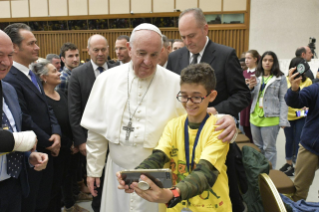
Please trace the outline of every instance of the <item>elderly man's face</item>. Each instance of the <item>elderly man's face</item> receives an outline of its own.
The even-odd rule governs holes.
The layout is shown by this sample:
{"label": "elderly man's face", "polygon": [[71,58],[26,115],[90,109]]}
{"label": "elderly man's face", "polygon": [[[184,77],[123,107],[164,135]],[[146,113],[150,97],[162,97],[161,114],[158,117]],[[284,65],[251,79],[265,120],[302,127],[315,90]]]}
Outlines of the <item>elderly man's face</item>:
{"label": "elderly man's face", "polygon": [[2,80],[7,74],[11,68],[13,63],[13,45],[10,38],[4,33],[5,32],[0,31],[0,80]]}
{"label": "elderly man's face", "polygon": [[148,30],[143,30],[135,32],[135,37],[132,44],[132,47],[129,47],[131,57],[133,64],[133,68],[137,77],[141,78],[145,78],[151,76],[155,72],[157,64],[162,48],[161,37],[156,32]]}
{"label": "elderly man's face", "polygon": [[179,31],[182,39],[187,48],[191,53],[196,54],[200,52],[204,47],[206,43],[206,38],[208,31],[208,25],[206,24],[203,26],[199,26],[193,14],[192,13],[188,13],[181,17],[179,21]]}
{"label": "elderly man's face", "polygon": [[88,50],[89,55],[90,55],[92,60],[95,64],[99,66],[103,66],[106,61],[109,54],[109,48],[107,42],[103,37],[99,35],[96,35],[92,37],[90,42],[90,46]]}

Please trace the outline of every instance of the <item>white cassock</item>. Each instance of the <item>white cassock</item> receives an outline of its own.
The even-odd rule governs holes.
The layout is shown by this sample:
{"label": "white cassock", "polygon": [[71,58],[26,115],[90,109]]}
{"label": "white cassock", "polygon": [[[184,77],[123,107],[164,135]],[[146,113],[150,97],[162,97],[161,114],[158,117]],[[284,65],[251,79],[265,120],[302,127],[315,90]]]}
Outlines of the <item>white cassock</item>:
{"label": "white cassock", "polygon": [[[108,146],[110,151],[107,163],[102,197],[101,212],[126,212],[130,211],[139,212],[154,212],[158,211],[158,204],[149,202],[141,198],[136,194],[126,194],[123,190],[117,189],[118,183],[116,176],[116,172],[126,169],[133,169],[137,166],[152,153],[153,148],[155,148],[168,121],[185,113],[185,111],[181,103],[176,100],[176,96],[180,89],[180,77],[176,74],[158,65],[152,81],[152,76],[145,79],[140,79],[136,76],[132,67],[132,62],[113,68],[102,74],[97,78],[93,87],[81,121],[81,125],[88,130],[87,149],[87,176],[94,177],[101,177],[103,168],[105,164],[106,154]],[[126,141],[126,131],[122,128],[128,125],[130,115],[128,108],[128,72],[129,76],[130,108],[132,115],[137,108],[135,115],[132,120],[132,125],[135,129],[130,135],[129,141]],[[149,89],[141,104],[138,108],[137,107],[142,98],[150,82],[151,82]]]}

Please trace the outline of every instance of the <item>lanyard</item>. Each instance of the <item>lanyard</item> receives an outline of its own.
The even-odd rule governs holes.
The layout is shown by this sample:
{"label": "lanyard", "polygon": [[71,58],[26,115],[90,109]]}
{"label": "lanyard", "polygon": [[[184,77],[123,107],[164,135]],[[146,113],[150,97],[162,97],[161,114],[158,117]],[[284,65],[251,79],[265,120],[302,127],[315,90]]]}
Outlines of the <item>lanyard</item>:
{"label": "lanyard", "polygon": [[[272,75],[268,76],[264,82],[264,76],[262,76],[262,84],[261,84],[261,89],[260,90],[262,92],[264,89],[265,88],[266,84],[268,82],[268,79],[273,76]],[[266,81],[266,82],[265,82]]]}
{"label": "lanyard", "polygon": [[205,123],[209,117],[209,115],[208,113],[202,122],[198,130],[195,140],[193,148],[192,161],[190,171],[189,168],[189,141],[188,124],[188,118],[186,119],[184,127],[184,131],[185,145],[185,153],[186,157],[187,169],[189,170],[189,174],[190,172],[194,166],[195,150],[198,143],[199,137],[203,127]]}

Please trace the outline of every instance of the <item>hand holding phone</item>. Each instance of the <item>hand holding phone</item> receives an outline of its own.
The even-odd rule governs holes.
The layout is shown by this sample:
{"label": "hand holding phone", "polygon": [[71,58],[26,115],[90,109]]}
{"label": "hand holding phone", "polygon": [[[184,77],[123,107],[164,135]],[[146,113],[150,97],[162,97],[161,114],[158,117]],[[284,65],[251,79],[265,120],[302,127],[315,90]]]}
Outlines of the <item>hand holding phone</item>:
{"label": "hand holding phone", "polygon": [[257,84],[257,79],[255,75],[256,74],[254,74],[250,76],[249,84],[249,88],[251,89],[255,87]]}

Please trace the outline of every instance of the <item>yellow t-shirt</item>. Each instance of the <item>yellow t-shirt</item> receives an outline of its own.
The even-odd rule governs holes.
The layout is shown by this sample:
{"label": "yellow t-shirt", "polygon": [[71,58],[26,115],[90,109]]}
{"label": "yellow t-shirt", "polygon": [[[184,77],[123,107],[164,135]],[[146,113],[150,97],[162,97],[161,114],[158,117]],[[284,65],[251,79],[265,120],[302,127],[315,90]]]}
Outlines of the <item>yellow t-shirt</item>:
{"label": "yellow t-shirt", "polygon": [[[194,212],[198,211],[203,212],[222,212],[220,211],[227,212],[232,211],[232,207],[229,195],[228,178],[226,172],[227,168],[225,164],[227,154],[229,149],[229,145],[227,142],[223,142],[217,138],[221,131],[214,131],[217,119],[215,116],[211,115],[207,120],[201,132],[195,152],[194,164],[196,165],[200,159],[204,159],[212,164],[219,172],[216,182],[210,191],[205,191],[201,194],[189,199],[190,204],[189,209]],[[158,145],[155,149],[163,151],[170,158],[170,168],[172,169],[173,177],[173,184],[175,185],[182,180],[189,174],[186,167],[186,162],[184,141],[184,126],[187,115],[183,115],[170,121],[166,126]],[[197,133],[197,129],[189,129],[189,162],[191,166],[194,141]],[[174,207],[167,209],[167,212],[180,212],[187,205],[186,201],[183,201]]]}
{"label": "yellow t-shirt", "polygon": [[[296,115],[296,111],[302,110],[300,109],[299,109],[288,107],[288,120],[291,121],[297,120],[305,117],[297,117]],[[310,78],[307,78],[306,81],[302,82],[301,80],[300,85],[300,89],[301,91],[304,87],[308,87],[308,86],[312,85],[312,82]],[[286,78],[287,80],[287,84],[288,90],[291,86],[291,85],[288,77]]]}

